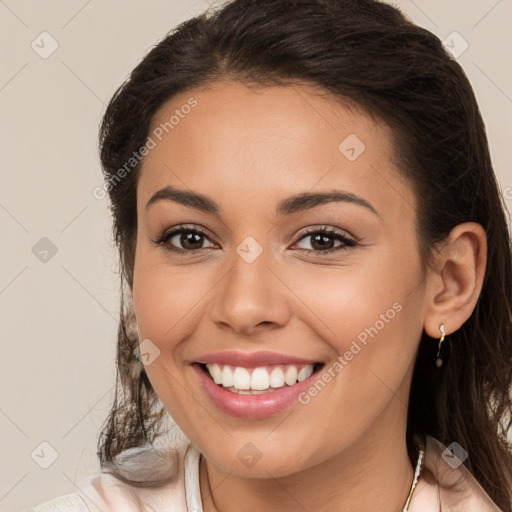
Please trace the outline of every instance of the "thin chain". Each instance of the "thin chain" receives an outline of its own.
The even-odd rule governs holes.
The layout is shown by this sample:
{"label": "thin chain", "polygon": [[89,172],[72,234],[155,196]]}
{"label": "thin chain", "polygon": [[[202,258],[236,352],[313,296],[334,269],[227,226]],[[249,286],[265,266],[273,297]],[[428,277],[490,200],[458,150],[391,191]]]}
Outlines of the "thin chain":
{"label": "thin chain", "polygon": [[422,445],[419,450],[418,458],[416,466],[413,480],[411,488],[407,499],[402,512],[408,512],[410,502],[417,483],[418,481],[422,466],[423,459],[424,455],[424,448]]}

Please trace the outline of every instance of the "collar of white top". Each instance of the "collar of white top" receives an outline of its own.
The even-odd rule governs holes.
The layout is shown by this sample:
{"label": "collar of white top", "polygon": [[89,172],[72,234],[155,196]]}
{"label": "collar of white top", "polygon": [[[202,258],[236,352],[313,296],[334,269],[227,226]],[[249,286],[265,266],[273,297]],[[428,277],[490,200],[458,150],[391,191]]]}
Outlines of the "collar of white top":
{"label": "collar of white top", "polygon": [[199,480],[199,467],[200,453],[191,443],[187,448],[184,460],[185,484],[185,492],[187,508],[187,512],[203,512]]}

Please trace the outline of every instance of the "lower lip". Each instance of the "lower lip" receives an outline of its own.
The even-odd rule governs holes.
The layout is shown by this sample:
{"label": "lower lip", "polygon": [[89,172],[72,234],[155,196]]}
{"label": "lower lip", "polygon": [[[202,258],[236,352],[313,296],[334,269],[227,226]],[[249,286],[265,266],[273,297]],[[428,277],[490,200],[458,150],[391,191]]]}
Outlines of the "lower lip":
{"label": "lower lip", "polygon": [[196,372],[203,388],[207,394],[217,407],[225,413],[232,416],[247,419],[260,419],[270,417],[279,414],[291,406],[294,402],[298,402],[298,396],[310,387],[312,379],[315,378],[318,372],[313,373],[309,378],[292,386],[285,386],[274,390],[264,394],[250,395],[241,394],[230,392],[214,383],[212,379],[207,375],[201,366],[193,363],[192,367]]}

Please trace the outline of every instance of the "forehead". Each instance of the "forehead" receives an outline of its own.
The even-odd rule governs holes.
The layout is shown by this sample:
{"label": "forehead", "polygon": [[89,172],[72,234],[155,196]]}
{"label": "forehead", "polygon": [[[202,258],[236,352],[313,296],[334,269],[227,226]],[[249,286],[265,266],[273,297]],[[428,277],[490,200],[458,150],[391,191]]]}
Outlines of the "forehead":
{"label": "forehead", "polygon": [[372,196],[375,203],[385,205],[392,199],[397,207],[400,200],[413,204],[412,191],[393,165],[393,151],[389,129],[385,125],[348,106],[323,90],[307,85],[248,87],[237,82],[226,80],[204,88],[191,89],[174,97],[162,106],[153,118],[149,134],[155,144],[144,159],[139,180],[139,197],[146,200],[159,187],[171,184],[207,193],[215,189],[217,195],[242,199],[240,194],[243,190],[245,199],[252,192],[256,195],[261,191],[289,194],[313,189],[342,188],[363,196]]}

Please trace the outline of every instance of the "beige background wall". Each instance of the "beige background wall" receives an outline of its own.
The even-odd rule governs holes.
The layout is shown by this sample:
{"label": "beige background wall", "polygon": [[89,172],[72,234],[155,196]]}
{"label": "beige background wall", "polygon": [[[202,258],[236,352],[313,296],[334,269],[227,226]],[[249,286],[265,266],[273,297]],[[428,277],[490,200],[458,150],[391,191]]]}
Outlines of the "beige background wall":
{"label": "beige background wall", "polygon": [[[64,1],[0,0],[0,39],[2,62],[0,70],[0,244],[1,248],[0,283],[0,510],[8,512],[22,509],[75,490],[75,481],[98,468],[96,457],[96,438],[112,397],[118,302],[118,283],[106,200],[95,200],[91,190],[102,183],[96,148],[97,129],[106,101],[148,49],[178,23],[208,7],[206,0],[154,0],[150,2],[111,0],[70,0]],[[488,129],[494,164],[501,184],[512,205],[512,145],[510,140],[512,116],[512,30],[512,2],[508,0],[402,0],[395,2],[416,22],[444,39],[456,30],[470,46],[458,57],[475,88]],[[452,38],[456,50],[462,51],[464,42]],[[59,47],[48,56],[55,44]]]}

